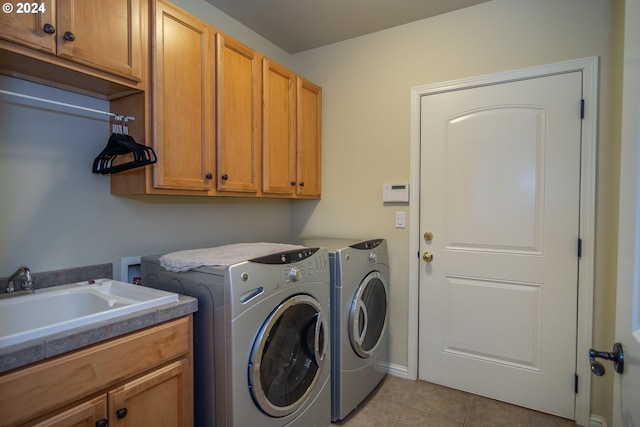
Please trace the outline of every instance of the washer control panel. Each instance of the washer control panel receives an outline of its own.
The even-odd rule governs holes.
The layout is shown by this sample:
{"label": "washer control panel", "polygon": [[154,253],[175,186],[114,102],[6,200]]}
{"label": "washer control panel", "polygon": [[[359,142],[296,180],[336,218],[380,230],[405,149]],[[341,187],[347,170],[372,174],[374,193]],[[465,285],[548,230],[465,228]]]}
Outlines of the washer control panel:
{"label": "washer control panel", "polygon": [[374,239],[361,242],[351,245],[349,246],[355,249],[366,250],[373,249],[377,247],[382,243],[383,239],[379,238],[381,239]]}
{"label": "washer control panel", "polygon": [[280,253],[276,253],[248,260],[251,262],[263,264],[290,264],[302,261],[307,259],[314,255],[320,248],[302,248]]}
{"label": "washer control panel", "polygon": [[290,284],[302,281],[318,280],[316,276],[321,274],[324,275],[328,273],[329,265],[328,256],[325,251],[321,251],[321,254],[281,267],[281,279],[283,284]]}

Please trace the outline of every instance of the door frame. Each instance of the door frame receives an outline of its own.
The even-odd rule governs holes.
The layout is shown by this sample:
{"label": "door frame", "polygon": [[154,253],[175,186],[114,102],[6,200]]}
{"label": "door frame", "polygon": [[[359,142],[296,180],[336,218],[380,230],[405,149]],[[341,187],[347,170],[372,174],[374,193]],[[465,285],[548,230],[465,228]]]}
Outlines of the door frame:
{"label": "door frame", "polygon": [[640,160],[639,156],[640,126],[638,119],[640,115],[640,29],[634,24],[640,16],[640,0],[626,0],[625,5],[625,27],[623,62],[623,74],[620,167],[620,184],[618,230],[618,251],[616,304],[616,322],[615,341],[623,344],[626,358],[631,366],[625,365],[623,375],[613,374],[613,426],[630,425],[639,421],[635,418],[630,421],[626,418],[638,413],[631,414],[626,412],[632,404],[634,396],[629,394],[640,380],[637,358],[640,354],[638,348],[640,321],[640,313],[631,305],[634,297],[640,302],[639,268],[640,244],[640,223],[637,218],[640,213]]}
{"label": "door frame", "polygon": [[557,74],[580,71],[583,75],[584,118],[582,124],[580,194],[580,237],[582,241],[581,256],[579,260],[578,293],[577,351],[576,372],[580,379],[576,396],[575,419],[578,424],[589,425],[590,415],[591,375],[587,354],[592,343],[595,252],[596,175],[598,100],[598,79],[599,57],[595,56],[580,59],[470,78],[416,87],[411,89],[411,137],[409,249],[409,282],[408,357],[407,378],[416,380],[418,372],[419,277],[420,265],[419,253],[420,243],[420,149],[421,97],[433,94]]}

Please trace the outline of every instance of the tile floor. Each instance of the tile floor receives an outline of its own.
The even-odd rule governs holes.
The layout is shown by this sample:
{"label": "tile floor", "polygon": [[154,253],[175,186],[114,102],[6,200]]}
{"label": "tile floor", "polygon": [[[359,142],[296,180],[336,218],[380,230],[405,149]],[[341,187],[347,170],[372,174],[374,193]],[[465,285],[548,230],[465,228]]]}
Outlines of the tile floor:
{"label": "tile floor", "polygon": [[337,426],[356,427],[371,427],[375,426],[388,427],[410,426],[431,427],[574,427],[578,426],[572,421],[501,402],[422,381],[411,381],[388,375],[364,402],[346,418],[336,424]]}

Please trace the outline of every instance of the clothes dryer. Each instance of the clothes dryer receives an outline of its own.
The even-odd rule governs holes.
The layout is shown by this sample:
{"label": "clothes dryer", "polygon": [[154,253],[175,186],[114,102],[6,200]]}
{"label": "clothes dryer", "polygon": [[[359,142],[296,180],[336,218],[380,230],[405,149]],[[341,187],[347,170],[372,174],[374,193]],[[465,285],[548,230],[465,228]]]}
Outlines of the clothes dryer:
{"label": "clothes dryer", "polygon": [[300,240],[301,244],[328,248],[331,271],[332,372],[331,386],[332,394],[332,421],[342,420],[367,397],[385,376],[388,348],[387,329],[389,306],[389,265],[386,239],[356,240],[314,238]]}
{"label": "clothes dryer", "polygon": [[144,285],[192,296],[198,298],[198,311],[194,316],[194,394],[196,426],[209,427],[238,426],[275,426],[324,427],[330,425],[330,324],[329,311],[330,287],[328,254],[325,248],[303,248],[267,255],[221,267],[200,267],[184,272],[171,272],[162,267],[157,256],[143,256],[141,266]]}

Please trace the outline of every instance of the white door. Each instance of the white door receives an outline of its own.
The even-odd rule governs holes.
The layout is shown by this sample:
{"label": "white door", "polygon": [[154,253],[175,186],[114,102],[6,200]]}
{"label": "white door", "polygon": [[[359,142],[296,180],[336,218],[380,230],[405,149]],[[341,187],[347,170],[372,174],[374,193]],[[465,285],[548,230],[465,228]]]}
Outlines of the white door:
{"label": "white door", "polygon": [[[613,427],[640,427],[640,198],[638,192],[640,188],[639,146],[640,140],[640,31],[637,24],[640,20],[640,0],[626,0],[625,55],[623,93],[622,141],[621,156],[619,237],[618,256],[616,340],[622,344],[625,358],[623,374],[619,375],[615,373],[611,364],[603,362],[609,374],[614,375],[614,418]],[[612,349],[598,349],[610,351]]]}
{"label": "white door", "polygon": [[422,96],[421,104],[421,127],[420,230],[434,235],[421,239],[420,253],[429,252],[434,258],[421,261],[419,315],[419,378],[568,418],[574,418],[575,392],[580,184],[582,72],[571,72]]}

